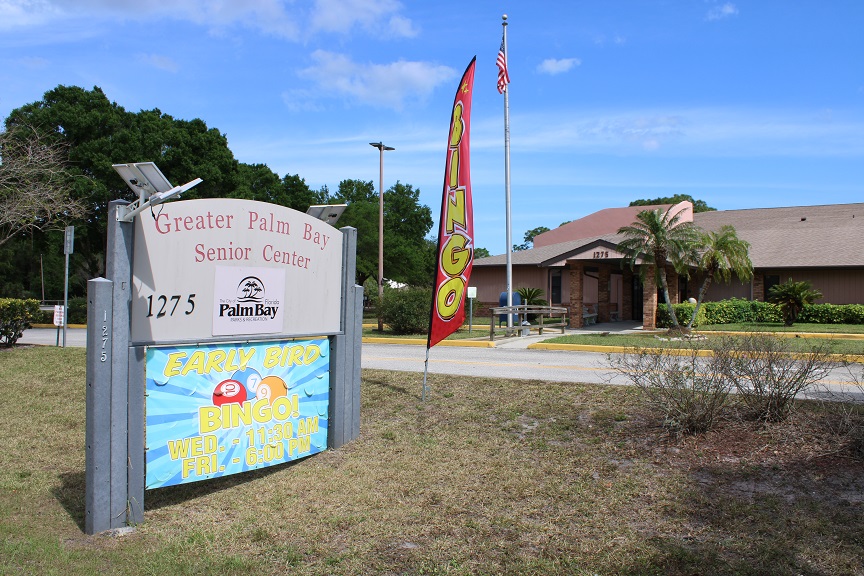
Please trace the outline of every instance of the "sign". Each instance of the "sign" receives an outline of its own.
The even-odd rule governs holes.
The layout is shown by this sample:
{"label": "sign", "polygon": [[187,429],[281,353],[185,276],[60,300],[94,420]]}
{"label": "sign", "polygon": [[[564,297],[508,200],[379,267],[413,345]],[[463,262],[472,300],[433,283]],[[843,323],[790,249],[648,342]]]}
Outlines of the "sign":
{"label": "sign", "polygon": [[74,226],[68,226],[65,228],[64,241],[64,254],[66,255],[73,254],[74,250]]}
{"label": "sign", "polygon": [[148,347],[146,359],[146,488],[151,489],[224,476],[283,463],[326,450],[328,428],[330,351],[328,338],[285,340],[262,343],[202,346]]}
{"label": "sign", "polygon": [[133,344],[196,342],[235,335],[268,334],[287,336],[335,334],[340,332],[341,275],[342,271],[342,233],[325,222],[286,207],[254,201],[231,199],[205,199],[161,204],[151,217],[148,212],[135,219],[131,336]]}
{"label": "sign", "polygon": [[63,305],[55,305],[54,308],[53,324],[59,327],[64,325],[65,320],[65,316],[64,311],[65,309]]}

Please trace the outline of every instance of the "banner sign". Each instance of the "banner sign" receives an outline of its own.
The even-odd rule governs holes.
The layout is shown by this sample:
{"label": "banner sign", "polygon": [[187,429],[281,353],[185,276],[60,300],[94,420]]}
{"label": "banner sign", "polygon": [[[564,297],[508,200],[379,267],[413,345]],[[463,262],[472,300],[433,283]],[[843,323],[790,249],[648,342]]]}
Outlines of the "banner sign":
{"label": "banner sign", "polygon": [[445,169],[445,176],[438,239],[438,258],[429,335],[427,345],[430,348],[454,332],[463,324],[465,316],[465,294],[473,264],[474,242],[473,211],[470,178],[469,140],[471,107],[475,65],[473,58],[461,80],[455,98],[451,118]]}
{"label": "banner sign", "polygon": [[148,347],[146,357],[146,488],[151,489],[224,476],[283,463],[327,450],[330,351],[328,338],[202,346]]}
{"label": "banner sign", "polygon": [[328,224],[304,213],[278,205],[239,199],[207,199],[165,203],[135,219],[135,236],[133,260],[133,291],[131,309],[131,337],[134,344],[201,342],[217,337],[265,334],[292,336],[335,334],[340,331],[342,233]]}

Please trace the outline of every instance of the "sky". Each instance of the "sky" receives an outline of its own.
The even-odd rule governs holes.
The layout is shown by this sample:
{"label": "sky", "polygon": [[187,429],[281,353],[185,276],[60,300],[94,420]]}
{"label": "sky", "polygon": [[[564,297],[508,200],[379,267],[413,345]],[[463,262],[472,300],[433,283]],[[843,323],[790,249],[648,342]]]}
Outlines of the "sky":
{"label": "sky", "polygon": [[[248,164],[264,163],[281,176],[298,173],[314,190],[326,185],[334,192],[344,178],[379,182],[379,152],[368,144],[376,141],[395,148],[384,157],[384,189],[398,181],[413,185],[436,218],[440,209],[451,107],[459,79],[473,57],[477,57],[471,124],[471,163],[476,245],[499,255],[506,250],[504,97],[497,92],[496,56],[502,40],[502,15],[507,14],[512,242],[521,244],[525,231],[541,226],[551,228],[604,208],[624,206],[637,199],[688,194],[720,210],[864,202],[864,3],[859,0],[625,0],[606,2],[583,0],[244,0],[0,0],[0,119],[59,85],[101,88],[110,100],[133,112],[157,108],[177,119],[199,118],[226,135],[235,158]],[[145,158],[115,158],[116,162],[149,161]]]}

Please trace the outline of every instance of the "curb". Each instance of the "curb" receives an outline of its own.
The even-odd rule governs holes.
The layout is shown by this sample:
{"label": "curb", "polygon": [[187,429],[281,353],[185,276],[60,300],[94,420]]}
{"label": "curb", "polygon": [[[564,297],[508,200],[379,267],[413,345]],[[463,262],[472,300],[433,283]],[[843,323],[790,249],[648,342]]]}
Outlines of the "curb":
{"label": "curb", "polygon": [[[550,350],[595,352],[608,353],[626,353],[632,351],[634,347],[587,345],[543,343],[541,342],[528,345],[527,349]],[[848,354],[829,354],[829,358],[841,362],[851,362],[864,364],[864,355]],[[656,353],[664,351],[672,355],[690,355],[692,352],[686,349],[643,348],[639,350],[651,353]],[[708,350],[699,350],[695,355],[704,357],[713,355],[712,351]],[[794,354],[791,356],[803,359],[809,356],[805,354]]]}
{"label": "curb", "polygon": [[[361,343],[386,344],[419,345],[427,345],[427,339],[405,338],[363,337]],[[478,348],[496,348],[495,342],[490,341],[474,341],[468,340],[464,341],[454,340],[444,340],[435,345],[438,346],[469,347]]]}

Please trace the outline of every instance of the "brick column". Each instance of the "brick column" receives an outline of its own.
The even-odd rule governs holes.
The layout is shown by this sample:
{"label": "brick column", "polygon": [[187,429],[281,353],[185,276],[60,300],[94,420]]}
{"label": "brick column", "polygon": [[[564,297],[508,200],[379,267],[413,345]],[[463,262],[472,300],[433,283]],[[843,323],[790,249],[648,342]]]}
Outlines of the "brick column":
{"label": "brick column", "polygon": [[569,299],[570,305],[570,315],[569,326],[572,328],[579,328],[583,327],[582,309],[583,303],[583,276],[584,272],[583,265],[578,261],[569,261],[568,264],[570,268],[570,295]]}
{"label": "brick column", "polygon": [[610,322],[610,270],[608,266],[601,265],[598,276],[598,322]]}
{"label": "brick column", "polygon": [[645,265],[647,268],[643,285],[643,329],[650,330],[654,330],[656,326],[657,290],[654,278],[654,267]]}
{"label": "brick column", "polygon": [[752,280],[752,296],[753,300],[758,301],[765,301],[764,278],[764,274],[758,274],[754,273]]}
{"label": "brick column", "polygon": [[669,290],[669,295],[672,305],[680,303],[679,290],[679,276],[673,267],[667,265],[666,270],[667,283]]}

